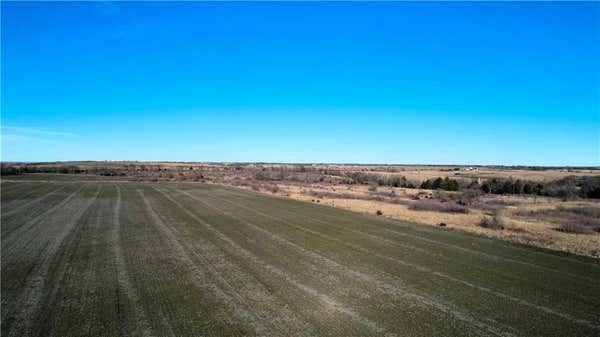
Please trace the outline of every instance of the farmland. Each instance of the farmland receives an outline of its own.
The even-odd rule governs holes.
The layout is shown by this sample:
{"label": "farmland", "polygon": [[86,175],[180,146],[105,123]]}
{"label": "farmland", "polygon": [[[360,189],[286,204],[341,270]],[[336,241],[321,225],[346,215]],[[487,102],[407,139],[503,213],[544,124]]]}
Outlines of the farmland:
{"label": "farmland", "polygon": [[[242,163],[154,162],[106,162],[91,161],[85,162],[2,163],[2,173],[7,179],[25,174],[21,179],[35,181],[74,179],[70,175],[76,175],[78,180],[117,180],[163,182],[199,182],[231,186],[275,196],[305,201],[372,215],[378,214],[386,218],[448,228],[557,251],[600,258],[600,170],[596,167],[537,167],[398,165]],[[494,218],[498,219],[499,226],[484,225]]]}
{"label": "farmland", "polygon": [[35,181],[25,176],[3,181],[1,187],[2,225],[1,332],[3,336],[253,336],[600,336],[600,262],[596,259],[545,250],[448,229],[425,226],[214,184],[174,182],[135,182],[114,178],[82,179],[76,176],[37,175]]}

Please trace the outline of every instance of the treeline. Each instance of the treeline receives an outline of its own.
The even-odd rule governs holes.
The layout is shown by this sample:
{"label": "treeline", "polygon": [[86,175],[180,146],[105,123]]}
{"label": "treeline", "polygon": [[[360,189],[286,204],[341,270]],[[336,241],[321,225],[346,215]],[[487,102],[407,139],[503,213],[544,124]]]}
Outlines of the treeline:
{"label": "treeline", "polygon": [[86,171],[75,165],[51,166],[34,166],[28,165],[22,166],[10,165],[2,164],[0,170],[0,175],[18,175],[26,173],[53,173],[72,174],[76,174],[85,172]]}
{"label": "treeline", "polygon": [[[264,167],[253,167],[249,173],[254,180],[275,181],[325,182],[335,184],[365,184],[365,185],[452,191],[476,191],[493,194],[534,195],[571,199],[579,197],[600,199],[600,176],[570,176],[556,180],[544,182],[510,178],[493,178],[485,180],[480,184],[477,180],[466,179],[440,178],[433,178],[422,181],[409,180],[404,176],[393,174],[380,174],[360,171],[344,172],[336,170],[317,169],[309,166],[295,165],[296,166]],[[125,176],[129,175],[141,178],[187,179],[198,180],[208,178],[203,175],[201,170],[191,167],[162,168],[158,165],[126,165],[119,167],[100,166],[84,168],[74,165],[1,164],[1,175],[15,175],[27,173],[52,173],[75,174],[85,173],[108,176]],[[242,166],[232,166],[233,170],[241,170]]]}
{"label": "treeline", "polygon": [[361,172],[346,172],[345,177],[349,178],[348,184],[374,184],[380,186],[402,187],[405,188],[416,188],[419,183],[411,181],[406,178],[407,177],[396,175],[385,175],[369,173]]}
{"label": "treeline", "polygon": [[546,196],[570,199],[577,197],[586,198],[600,198],[600,176],[584,176],[578,177],[574,176],[570,176],[564,178],[547,182],[538,182],[511,178],[505,179],[495,178],[489,179],[482,183],[480,187],[483,192],[497,194],[524,194]]}
{"label": "treeline", "polygon": [[447,177],[443,178],[443,179],[439,177],[434,179],[427,179],[421,183],[420,188],[425,189],[439,190],[438,189],[449,191],[457,191],[460,189],[460,185],[458,181],[454,179],[451,179]]}
{"label": "treeline", "polygon": [[88,169],[87,173],[105,176],[126,176],[127,174],[127,170],[110,168],[106,167],[93,167]]}
{"label": "treeline", "polygon": [[554,197],[566,199],[572,199],[577,197],[586,198],[593,198],[600,199],[600,176],[571,176],[556,180],[545,182],[508,178],[494,178],[483,181],[480,185],[476,180],[463,179],[459,180],[447,177],[443,178],[439,177],[425,180],[420,183],[408,180],[406,177],[397,175],[382,175],[360,172],[350,172],[345,175],[350,179],[349,183],[353,184],[369,184],[383,186],[437,190],[453,191],[478,190],[484,193],[498,194],[527,195],[534,195]]}

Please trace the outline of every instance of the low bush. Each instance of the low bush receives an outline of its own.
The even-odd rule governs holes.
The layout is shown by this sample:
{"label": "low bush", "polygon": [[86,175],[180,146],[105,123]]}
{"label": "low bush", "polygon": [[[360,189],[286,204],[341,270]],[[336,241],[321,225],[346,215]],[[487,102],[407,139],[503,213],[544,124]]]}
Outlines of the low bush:
{"label": "low bush", "polygon": [[560,224],[558,228],[556,228],[556,230],[567,233],[582,234],[592,234],[595,232],[594,228],[580,223],[570,221],[565,223]]}
{"label": "low bush", "polygon": [[412,210],[423,211],[430,211],[452,213],[469,213],[469,209],[466,207],[457,204],[453,202],[442,203],[438,201],[434,200],[427,199],[416,202],[411,202],[408,208]]}
{"label": "low bush", "polygon": [[600,207],[587,206],[577,207],[571,207],[557,206],[559,207],[536,210],[517,210],[514,214],[518,216],[527,217],[544,218],[559,225],[556,230],[567,233],[590,234],[596,232],[600,232]]}
{"label": "low bush", "polygon": [[342,193],[323,191],[316,191],[314,190],[307,193],[312,196],[320,199],[324,198],[335,199],[352,199],[356,200],[377,201],[396,204],[401,204],[405,202],[396,198],[395,192],[372,192],[368,195],[355,194],[351,193]]}
{"label": "low bush", "polygon": [[484,216],[481,220],[478,225],[481,227],[489,229],[497,230],[501,230],[505,228],[506,224],[500,210],[496,210],[493,215],[494,216]]}
{"label": "low bush", "polygon": [[318,198],[322,198],[328,194],[327,192],[317,191],[311,191],[310,194],[311,195]]}
{"label": "low bush", "polygon": [[453,199],[453,195],[445,191],[441,190],[435,190],[432,195],[433,198],[438,200],[441,202],[445,202],[452,201]]}
{"label": "low bush", "polygon": [[461,205],[468,206],[472,205],[478,202],[480,197],[482,194],[481,190],[475,189],[467,189],[455,195],[454,198],[457,203]]}
{"label": "low bush", "polygon": [[577,207],[568,207],[560,206],[556,209],[564,212],[568,212],[575,215],[588,217],[593,218],[600,219],[600,207],[585,206]]}

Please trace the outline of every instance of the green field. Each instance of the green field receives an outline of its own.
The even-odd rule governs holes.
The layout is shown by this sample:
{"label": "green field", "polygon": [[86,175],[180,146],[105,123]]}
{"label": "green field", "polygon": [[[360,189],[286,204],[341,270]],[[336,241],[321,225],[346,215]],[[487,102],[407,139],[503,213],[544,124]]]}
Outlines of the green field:
{"label": "green field", "polygon": [[3,181],[1,193],[2,336],[335,336],[600,336],[600,263],[596,260],[525,247],[445,229],[403,223],[302,202],[275,198],[247,191],[207,184],[146,183],[111,180],[72,180],[48,176],[44,179]]}

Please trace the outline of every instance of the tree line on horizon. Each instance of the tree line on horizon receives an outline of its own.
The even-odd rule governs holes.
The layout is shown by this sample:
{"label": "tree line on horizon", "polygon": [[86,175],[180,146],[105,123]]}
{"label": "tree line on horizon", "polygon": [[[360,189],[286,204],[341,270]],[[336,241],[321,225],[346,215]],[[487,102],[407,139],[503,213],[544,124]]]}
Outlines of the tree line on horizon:
{"label": "tree line on horizon", "polygon": [[[570,176],[555,180],[544,182],[521,179],[507,178],[489,178],[480,183],[476,180],[467,178],[455,179],[448,177],[443,177],[432,178],[421,181],[409,180],[405,176],[394,174],[386,175],[360,171],[342,172],[338,171],[326,172],[320,170],[314,173],[321,175],[342,175],[342,179],[337,182],[344,184],[359,184],[405,188],[418,188],[432,190],[454,191],[477,190],[485,193],[507,195],[533,195],[555,197],[566,199],[572,199],[578,197],[600,199],[600,176]],[[82,168],[76,165],[60,165],[46,166],[1,164],[0,175],[16,175],[26,173],[47,173],[78,174],[85,173],[109,176],[127,176],[131,168],[126,166],[120,168],[100,167]],[[303,166],[292,169],[282,167],[267,169],[257,169],[252,177],[256,180],[271,181],[297,180],[299,178],[293,174],[307,174],[310,170]],[[159,171],[170,171],[171,169],[157,167]],[[147,169],[143,164],[141,170]],[[324,181],[322,177],[316,181]],[[237,171],[243,170],[240,166]]]}

